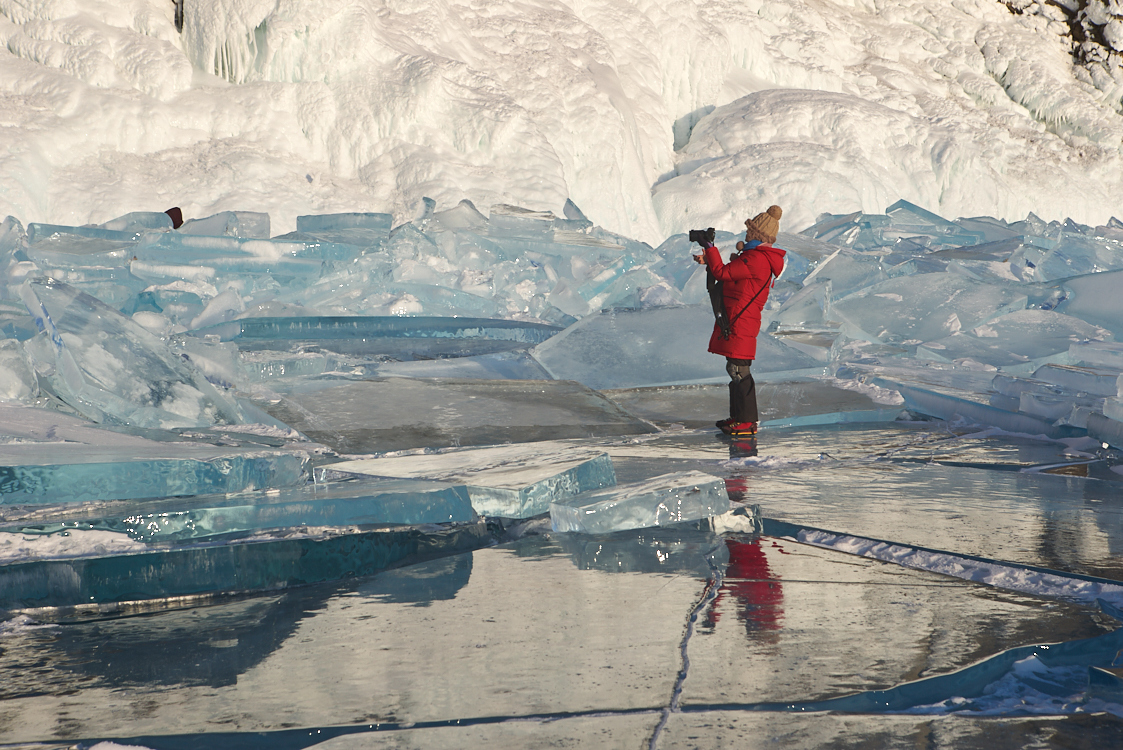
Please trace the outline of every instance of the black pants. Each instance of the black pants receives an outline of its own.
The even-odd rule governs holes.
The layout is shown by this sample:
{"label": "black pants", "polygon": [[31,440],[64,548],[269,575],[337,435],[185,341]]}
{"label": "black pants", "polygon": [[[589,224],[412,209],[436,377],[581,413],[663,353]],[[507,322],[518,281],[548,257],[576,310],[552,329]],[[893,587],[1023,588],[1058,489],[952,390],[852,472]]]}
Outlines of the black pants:
{"label": "black pants", "polygon": [[730,417],[736,422],[759,422],[755,385],[750,369],[753,360],[743,360],[727,358],[726,370],[732,380],[729,384],[730,400]]}

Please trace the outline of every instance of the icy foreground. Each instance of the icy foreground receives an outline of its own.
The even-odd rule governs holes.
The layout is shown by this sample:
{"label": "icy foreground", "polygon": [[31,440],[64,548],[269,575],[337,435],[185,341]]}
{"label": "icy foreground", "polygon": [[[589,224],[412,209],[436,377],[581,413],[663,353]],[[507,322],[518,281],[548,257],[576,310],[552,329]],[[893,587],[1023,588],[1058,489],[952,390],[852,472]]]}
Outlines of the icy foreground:
{"label": "icy foreground", "polygon": [[0,213],[64,224],[100,223],[127,212],[181,205],[189,217],[236,209],[271,212],[278,232],[294,230],[298,214],[381,209],[402,221],[415,217],[426,195],[448,208],[466,196],[480,206],[509,202],[558,213],[570,198],[601,226],[651,242],[695,226],[738,226],[758,205],[782,204],[790,227],[807,226],[821,212],[878,211],[901,197],[949,216],[983,213],[1014,221],[1030,212],[1092,224],[1106,223],[1123,188],[1120,154],[1123,27],[1115,4],[910,0],[889,3],[741,0],[485,4],[460,0],[428,0],[401,5],[374,0],[186,1],[181,33],[168,0],[0,4],[0,87],[5,105]]}

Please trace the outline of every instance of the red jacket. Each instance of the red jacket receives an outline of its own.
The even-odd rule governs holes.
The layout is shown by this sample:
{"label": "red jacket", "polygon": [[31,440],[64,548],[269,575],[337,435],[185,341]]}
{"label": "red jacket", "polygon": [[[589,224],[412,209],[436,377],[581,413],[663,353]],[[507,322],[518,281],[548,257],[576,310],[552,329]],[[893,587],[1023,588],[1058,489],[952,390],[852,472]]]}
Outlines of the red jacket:
{"label": "red jacket", "polygon": [[725,265],[717,248],[711,246],[703,252],[706,265],[715,278],[723,282],[722,289],[726,314],[732,322],[733,334],[728,340],[723,338],[719,327],[716,323],[709,344],[709,352],[735,359],[753,360],[756,355],[756,340],[761,324],[761,312],[768,298],[773,276],[778,276],[783,269],[785,250],[762,244],[752,249],[746,249]]}

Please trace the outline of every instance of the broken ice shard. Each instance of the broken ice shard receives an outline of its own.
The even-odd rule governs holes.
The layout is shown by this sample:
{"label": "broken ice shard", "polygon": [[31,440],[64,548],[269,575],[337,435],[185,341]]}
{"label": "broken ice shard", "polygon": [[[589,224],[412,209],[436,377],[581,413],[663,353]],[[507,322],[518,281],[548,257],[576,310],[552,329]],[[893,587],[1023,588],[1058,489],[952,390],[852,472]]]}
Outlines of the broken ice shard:
{"label": "broken ice shard", "polygon": [[1067,291],[1066,298],[1056,307],[1059,312],[1078,317],[1094,325],[1105,327],[1119,336],[1123,336],[1123,295],[1118,294],[1123,281],[1123,270],[1113,270],[1065,279],[1062,286]]}
{"label": "broken ice shard", "polygon": [[209,217],[187,220],[177,231],[181,234],[220,237],[236,237],[246,239],[268,239],[270,235],[270,216],[266,213],[239,211],[226,211]]}
{"label": "broken ice shard", "polygon": [[22,285],[20,294],[41,331],[27,346],[36,368],[59,399],[93,421],[156,428],[189,427],[239,423],[244,420],[235,402],[215,389],[198,370],[176,356],[158,338],[93,297],[52,279],[34,278]]}
{"label": "broken ice shard", "polygon": [[482,515],[516,518],[530,517],[547,511],[550,503],[581,493],[615,485],[615,473],[610,457],[602,451],[554,442],[544,442],[357,460],[333,464],[330,468],[334,471],[371,476],[428,479],[467,486],[473,508]]}
{"label": "broken ice shard", "polygon": [[953,273],[928,273],[889,279],[839,299],[831,306],[832,314],[846,324],[843,331],[852,337],[888,343],[936,341],[962,329],[969,329],[1010,312],[1026,308],[1027,296],[1007,287],[980,283]]}
{"label": "broken ice shard", "polygon": [[490,210],[488,232],[490,236],[501,238],[519,238],[537,240],[544,242],[552,241],[555,217],[552,213],[545,211],[535,211],[511,205],[499,204],[492,206]]}
{"label": "broken ice shard", "polygon": [[174,227],[171,217],[165,212],[132,212],[100,225],[102,229],[134,233],[140,233],[146,231],[169,231]]}
{"label": "broken ice shard", "polygon": [[319,215],[303,215],[297,217],[297,232],[311,235],[330,242],[345,244],[366,248],[378,245],[388,237],[392,227],[393,215],[384,213],[339,213]]}
{"label": "broken ice shard", "polygon": [[583,494],[550,504],[552,530],[566,532],[600,533],[665,525],[710,517],[726,513],[731,507],[724,480],[701,472],[689,471],[662,475],[646,481]]}
{"label": "broken ice shard", "polygon": [[[714,325],[712,312],[708,307],[690,306],[640,309],[615,309],[588,316],[532,351],[533,356],[554,378],[576,380],[594,389],[627,388],[724,379],[724,363],[720,357],[707,353],[707,345]],[[763,335],[757,340],[760,349],[753,373],[800,370],[822,366],[815,359],[769,336]]]}
{"label": "broken ice shard", "polygon": [[16,522],[5,524],[0,530],[27,535],[47,535],[78,530],[95,530],[126,533],[133,540],[145,542],[181,542],[237,533],[296,527],[342,527],[360,525],[406,525],[471,522],[476,519],[465,487],[422,480],[366,480],[311,483],[271,490],[111,504],[109,509],[100,504],[96,515],[72,511],[62,512],[53,507],[50,512],[24,515]]}
{"label": "broken ice shard", "polygon": [[1026,309],[1001,316],[967,331],[956,332],[950,336],[924,343],[917,351],[918,357],[946,361],[969,359],[1007,369],[1017,367],[1027,373],[1047,358],[1062,354],[1066,357],[1071,344],[1094,340],[1112,339],[1111,333],[1074,317],[1051,311]]}

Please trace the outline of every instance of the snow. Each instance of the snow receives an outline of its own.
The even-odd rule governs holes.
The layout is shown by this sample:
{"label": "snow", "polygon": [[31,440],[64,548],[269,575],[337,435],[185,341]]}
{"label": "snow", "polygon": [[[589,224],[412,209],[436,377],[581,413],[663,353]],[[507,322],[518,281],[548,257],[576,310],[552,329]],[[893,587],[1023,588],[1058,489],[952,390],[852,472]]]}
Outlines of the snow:
{"label": "snow", "polygon": [[823,531],[805,529],[798,532],[798,541],[805,543],[941,574],[1000,588],[1048,598],[1060,598],[1094,605],[1098,598],[1117,605],[1123,602],[1123,584],[1113,584],[1004,564],[1000,562],[966,558],[948,553],[922,549],[865,538]]}
{"label": "snow", "polygon": [[[443,210],[467,198],[483,208],[504,202],[559,214],[569,198],[599,226],[652,243],[695,226],[736,227],[772,202],[784,207],[783,230],[801,230],[823,212],[880,211],[901,197],[946,216],[985,214],[1015,221],[1032,211],[1045,218],[1105,224],[1123,190],[1121,86],[1109,68],[1074,66],[1063,22],[1028,11],[1018,16],[996,0],[870,2],[663,0],[637,4],[608,0],[481,5],[463,0],[388,3],[377,0],[197,0],[187,3],[184,32],[174,30],[174,5],[163,0],[74,0],[48,3],[0,3],[1,169],[13,178],[0,195],[0,214],[63,224],[98,223],[129,212],[181,206],[187,219],[229,210],[269,212],[276,235],[294,230],[296,215],[348,211],[391,211],[396,224],[417,217],[428,196]],[[1115,40],[1118,22],[1105,17],[1104,37]]]}

